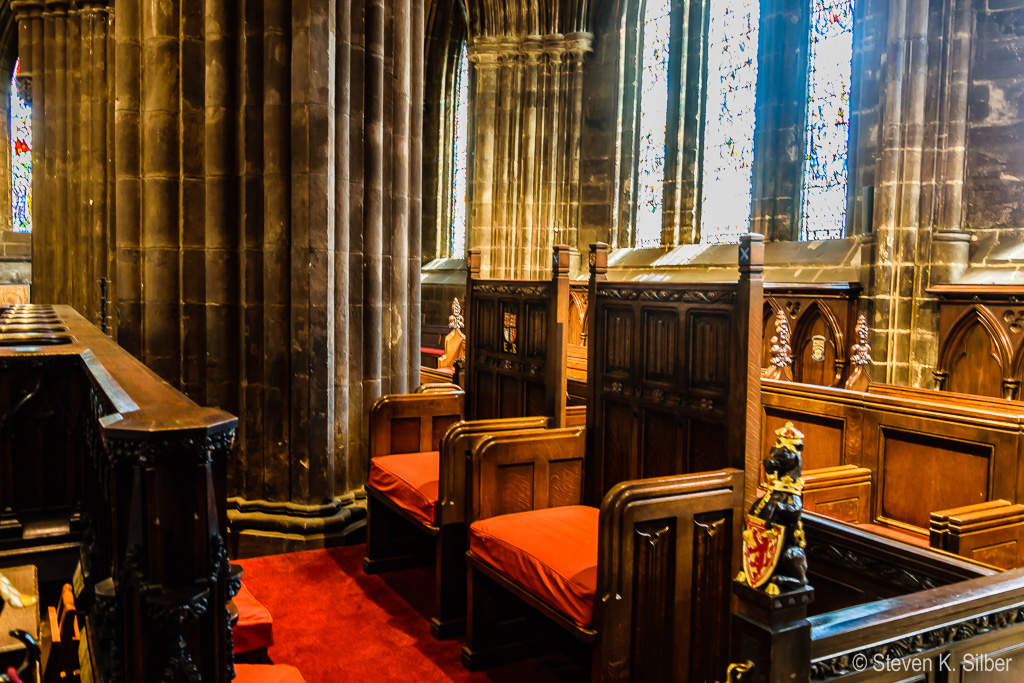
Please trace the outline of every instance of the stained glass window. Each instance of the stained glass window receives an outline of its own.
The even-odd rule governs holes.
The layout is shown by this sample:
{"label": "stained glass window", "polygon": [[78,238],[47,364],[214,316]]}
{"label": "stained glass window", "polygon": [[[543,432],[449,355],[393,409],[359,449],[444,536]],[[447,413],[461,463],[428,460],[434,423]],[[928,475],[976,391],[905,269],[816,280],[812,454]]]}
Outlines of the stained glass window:
{"label": "stained glass window", "polygon": [[20,59],[15,64],[10,87],[10,122],[12,185],[12,229],[16,232],[32,232],[32,163],[31,106],[21,94],[17,79],[20,69]]}
{"label": "stained glass window", "polygon": [[671,28],[671,0],[646,0],[642,34],[643,49],[640,79],[640,100],[638,164],[635,247],[656,247],[661,243],[666,151],[666,132],[669,106],[668,75]]}
{"label": "stained glass window", "polygon": [[469,62],[466,44],[464,42],[460,51],[459,68],[455,89],[454,111],[456,112],[453,139],[451,185],[451,207],[450,252],[452,258],[465,258],[467,226],[468,141],[469,77]]}
{"label": "stained glass window", "polygon": [[753,140],[755,124],[755,99],[758,68],[757,57],[759,26],[759,0],[711,0],[708,30],[707,85],[702,173],[701,239],[703,243],[734,243],[749,230],[752,182]]}
{"label": "stained glass window", "polygon": [[811,0],[811,27],[809,59],[808,99],[801,240],[818,240],[843,238],[846,227],[850,96],[852,76],[852,64],[854,0]]}

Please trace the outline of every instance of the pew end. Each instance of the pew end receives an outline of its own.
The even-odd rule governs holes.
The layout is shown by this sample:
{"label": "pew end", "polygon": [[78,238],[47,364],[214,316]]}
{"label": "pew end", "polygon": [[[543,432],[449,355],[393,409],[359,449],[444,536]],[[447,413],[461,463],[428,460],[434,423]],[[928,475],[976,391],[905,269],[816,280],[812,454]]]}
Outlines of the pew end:
{"label": "pew end", "polygon": [[462,419],[465,412],[465,394],[460,390],[432,391],[415,394],[395,394],[383,396],[377,399],[371,408],[369,417],[370,459],[382,455],[437,451],[443,434],[451,424]]}
{"label": "pew end", "polygon": [[930,546],[1003,569],[1011,569],[1024,566],[1024,505],[1013,504],[1003,499],[980,504],[933,512],[930,519]]}

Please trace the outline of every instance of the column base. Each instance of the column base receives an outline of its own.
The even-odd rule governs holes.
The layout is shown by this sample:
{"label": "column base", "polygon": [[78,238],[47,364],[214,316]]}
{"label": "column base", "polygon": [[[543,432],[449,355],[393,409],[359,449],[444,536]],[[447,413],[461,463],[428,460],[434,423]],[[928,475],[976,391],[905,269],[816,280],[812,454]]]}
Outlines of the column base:
{"label": "column base", "polygon": [[235,559],[355,544],[365,541],[366,512],[365,499],[356,501],[350,496],[345,499],[335,499],[332,504],[312,506],[264,501],[250,501],[239,498],[228,499],[228,534],[229,554]]}

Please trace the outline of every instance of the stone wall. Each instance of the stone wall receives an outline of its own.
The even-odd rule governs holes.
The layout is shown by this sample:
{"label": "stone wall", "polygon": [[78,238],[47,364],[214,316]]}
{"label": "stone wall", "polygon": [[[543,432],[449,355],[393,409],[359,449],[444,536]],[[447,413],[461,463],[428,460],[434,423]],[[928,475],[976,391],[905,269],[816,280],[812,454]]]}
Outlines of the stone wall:
{"label": "stone wall", "polygon": [[[977,5],[975,51],[971,66],[967,157],[966,224],[975,237],[971,250],[971,262],[976,265],[1004,271],[1016,271],[1024,261],[1024,0],[978,0]],[[1013,276],[1009,272],[989,274],[993,281]]]}

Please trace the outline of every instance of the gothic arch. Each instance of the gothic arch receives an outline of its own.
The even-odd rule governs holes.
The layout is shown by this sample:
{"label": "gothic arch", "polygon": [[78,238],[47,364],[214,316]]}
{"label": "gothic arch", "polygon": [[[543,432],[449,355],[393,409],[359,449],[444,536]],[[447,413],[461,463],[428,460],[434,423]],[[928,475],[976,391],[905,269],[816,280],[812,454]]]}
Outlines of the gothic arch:
{"label": "gothic arch", "polygon": [[[957,319],[939,350],[937,366],[934,373],[938,389],[943,390],[999,397],[1009,397],[1010,388],[1015,383],[1011,374],[1010,344],[1004,331],[991,312],[975,304]],[[986,340],[989,348],[984,348]]]}
{"label": "gothic arch", "polygon": [[[831,309],[819,299],[814,299],[800,314],[794,325],[793,336],[794,381],[829,386],[838,386],[841,382],[846,363],[846,340],[840,325]],[[825,338],[824,353],[822,361],[815,361],[812,357],[812,341],[814,336],[818,336],[822,331]]]}
{"label": "gothic arch", "polygon": [[768,296],[764,299],[762,329],[762,343],[761,368],[767,367],[770,360],[771,339],[775,334],[775,319],[779,311],[783,310],[773,297]]}

